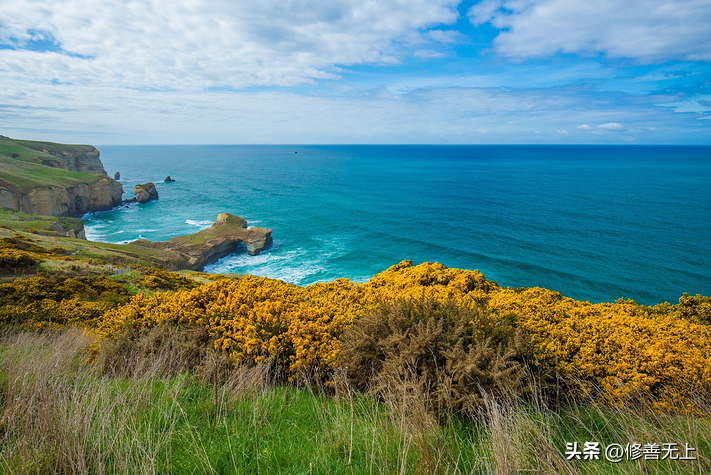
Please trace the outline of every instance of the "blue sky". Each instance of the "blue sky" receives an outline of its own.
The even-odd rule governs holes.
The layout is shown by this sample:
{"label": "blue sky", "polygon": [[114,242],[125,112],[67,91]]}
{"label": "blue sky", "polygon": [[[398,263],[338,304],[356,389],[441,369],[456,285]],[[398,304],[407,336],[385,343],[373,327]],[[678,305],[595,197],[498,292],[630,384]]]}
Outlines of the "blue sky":
{"label": "blue sky", "polygon": [[150,0],[127,2],[123,0],[5,0],[0,11],[0,133],[11,137],[100,144],[303,143],[502,143],[711,144],[711,3],[707,0],[585,0],[492,0],[459,2],[451,0],[330,0],[326,1]]}

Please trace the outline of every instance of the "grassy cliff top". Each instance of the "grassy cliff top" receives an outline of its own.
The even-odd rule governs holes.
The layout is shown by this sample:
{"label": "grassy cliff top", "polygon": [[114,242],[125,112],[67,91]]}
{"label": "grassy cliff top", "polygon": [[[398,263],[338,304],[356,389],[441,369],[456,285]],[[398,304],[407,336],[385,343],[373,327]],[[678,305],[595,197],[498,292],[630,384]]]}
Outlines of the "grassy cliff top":
{"label": "grassy cliff top", "polygon": [[0,154],[11,156],[14,153],[19,154],[19,158],[28,161],[37,162],[37,158],[42,159],[56,160],[58,155],[68,154],[73,155],[79,155],[89,153],[96,152],[96,148],[92,145],[78,144],[66,144],[42,141],[35,141],[14,139],[0,135]]}
{"label": "grassy cliff top", "polygon": [[66,144],[42,141],[32,141],[26,140],[6,139],[13,142],[14,142],[18,145],[29,149],[41,152],[47,151],[51,154],[61,154],[65,153],[72,154],[82,154],[94,152],[97,150],[94,146],[85,144]]}
{"label": "grassy cliff top", "polygon": [[95,151],[95,147],[88,145],[68,145],[45,142],[39,142],[11,139],[0,136],[0,184],[16,188],[23,192],[29,192],[32,188],[52,186],[72,186],[82,183],[92,184],[99,180],[100,176],[93,174],[70,171],[59,168],[68,161],[61,155],[65,153],[73,155],[87,153]]}

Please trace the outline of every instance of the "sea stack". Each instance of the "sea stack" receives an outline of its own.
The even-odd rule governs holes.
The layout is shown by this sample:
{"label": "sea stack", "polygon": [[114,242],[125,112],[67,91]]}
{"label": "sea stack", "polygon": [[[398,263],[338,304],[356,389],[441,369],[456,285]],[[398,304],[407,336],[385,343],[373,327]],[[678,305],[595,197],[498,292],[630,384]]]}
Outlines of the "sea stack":
{"label": "sea stack", "polygon": [[115,172],[114,177],[115,180],[119,180],[120,178],[120,172],[116,171],[118,172]]}
{"label": "sea stack", "polygon": [[165,177],[164,182],[175,182],[175,180],[171,178],[171,176],[169,175]]}
{"label": "sea stack", "polygon": [[134,191],[136,195],[136,198],[139,203],[145,203],[152,200],[158,199],[158,193],[153,182],[147,182],[147,183],[134,186]]}

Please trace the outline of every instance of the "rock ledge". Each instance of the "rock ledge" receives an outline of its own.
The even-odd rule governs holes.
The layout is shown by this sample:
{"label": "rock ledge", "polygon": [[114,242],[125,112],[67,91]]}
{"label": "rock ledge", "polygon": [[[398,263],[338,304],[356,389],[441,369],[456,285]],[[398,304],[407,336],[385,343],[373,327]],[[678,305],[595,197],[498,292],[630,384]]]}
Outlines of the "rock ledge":
{"label": "rock ledge", "polygon": [[250,255],[256,255],[270,245],[272,241],[272,230],[267,228],[247,227],[247,221],[240,217],[227,213],[220,213],[211,227],[194,234],[176,237],[164,242],[154,242],[142,239],[129,243],[134,246],[163,251],[153,258],[162,263],[167,270],[186,269],[201,271],[205,265],[212,263],[236,251],[240,243],[244,243]]}

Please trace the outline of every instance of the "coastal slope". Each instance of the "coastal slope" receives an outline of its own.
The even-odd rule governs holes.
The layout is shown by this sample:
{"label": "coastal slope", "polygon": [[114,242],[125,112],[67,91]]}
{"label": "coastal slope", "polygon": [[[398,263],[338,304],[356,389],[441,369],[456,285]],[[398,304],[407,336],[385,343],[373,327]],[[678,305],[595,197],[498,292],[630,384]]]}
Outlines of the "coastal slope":
{"label": "coastal slope", "polygon": [[108,176],[100,160],[100,152],[92,145],[72,145],[11,139],[0,135],[0,207],[8,208],[28,213],[49,216],[80,216],[88,212],[110,209],[121,203],[123,192],[121,184]]}
{"label": "coastal slope", "polygon": [[[227,213],[221,213],[211,227],[194,234],[176,237],[164,242],[153,242],[142,239],[125,244],[116,244],[84,240],[83,220],[67,217],[50,217],[33,215],[6,209],[0,209],[0,276],[5,258],[8,273],[16,276],[17,272],[31,274],[37,270],[26,266],[14,268],[12,263],[19,253],[29,253],[31,258],[22,262],[43,261],[42,270],[52,273],[72,268],[72,274],[101,274],[112,270],[104,266],[133,266],[156,267],[171,271],[184,270],[201,271],[204,266],[237,251],[243,244],[250,255],[255,255],[270,245],[272,229],[247,226],[247,220]],[[84,261],[79,268],[76,259]]]}

